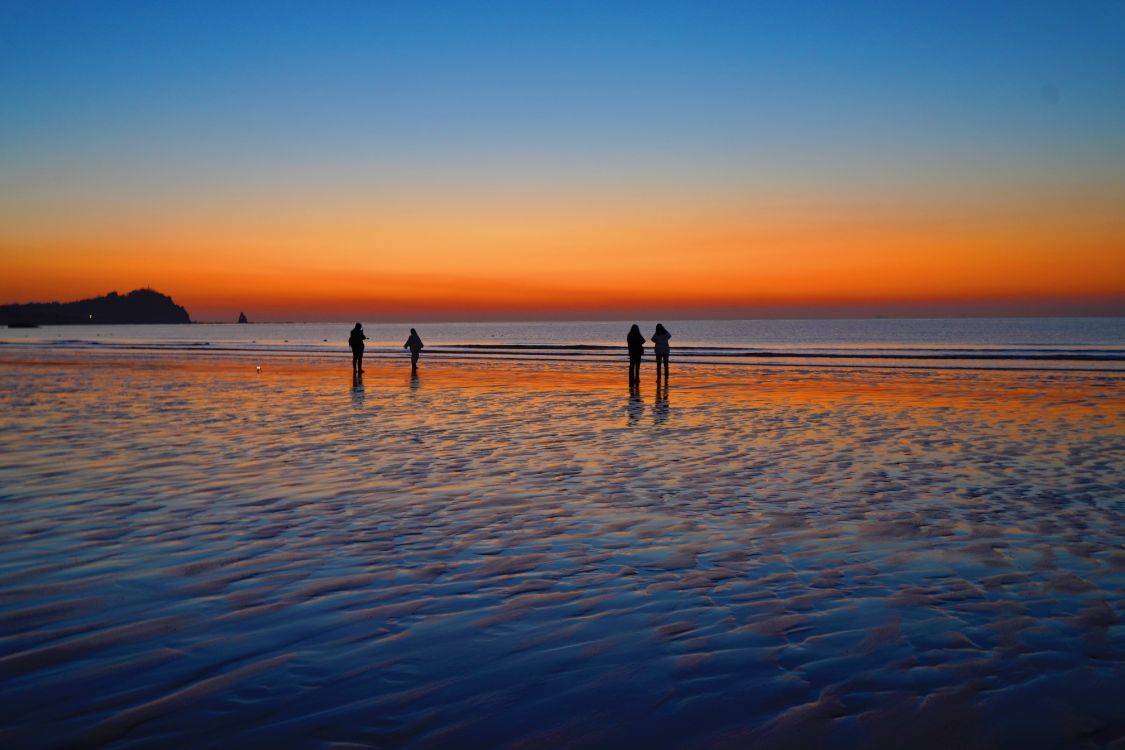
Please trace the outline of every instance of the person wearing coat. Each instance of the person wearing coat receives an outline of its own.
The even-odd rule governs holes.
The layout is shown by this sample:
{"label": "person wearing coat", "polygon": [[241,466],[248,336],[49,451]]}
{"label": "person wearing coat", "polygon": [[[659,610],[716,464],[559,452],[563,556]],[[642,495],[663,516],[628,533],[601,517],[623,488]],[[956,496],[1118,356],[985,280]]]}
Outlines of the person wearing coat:
{"label": "person wearing coat", "polygon": [[363,374],[362,361],[365,347],[364,342],[367,338],[362,328],[361,323],[357,322],[351,331],[349,337],[348,342],[352,352],[352,359],[353,375]]}
{"label": "person wearing coat", "polygon": [[412,374],[417,373],[417,365],[420,353],[424,345],[420,337],[414,328],[411,328],[409,337],[404,344],[404,349],[409,349],[411,356],[411,362]]}
{"label": "person wearing coat", "polygon": [[640,364],[643,356],[645,340],[637,324],[633,324],[629,331],[626,339],[627,343],[629,360],[629,382],[630,386],[639,384],[640,376]]}
{"label": "person wearing coat", "polygon": [[669,342],[671,335],[669,331],[659,322],[651,339],[654,344],[654,350],[656,362],[656,367],[657,379],[660,380],[661,376],[661,370],[663,365],[663,372],[664,380],[667,381],[668,377],[668,365],[670,350]]}

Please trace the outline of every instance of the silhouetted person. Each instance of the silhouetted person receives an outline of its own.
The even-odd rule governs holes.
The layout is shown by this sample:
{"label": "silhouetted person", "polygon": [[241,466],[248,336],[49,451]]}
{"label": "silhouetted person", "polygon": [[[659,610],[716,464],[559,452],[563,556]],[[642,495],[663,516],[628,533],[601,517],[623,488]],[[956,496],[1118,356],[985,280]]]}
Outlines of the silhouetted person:
{"label": "silhouetted person", "polygon": [[410,350],[411,356],[412,375],[417,372],[417,363],[422,349],[424,345],[420,337],[417,333],[415,329],[411,328],[409,337],[404,344],[404,348]]}
{"label": "silhouetted person", "polygon": [[668,365],[670,350],[669,342],[671,335],[669,331],[659,322],[656,326],[654,334],[651,339],[654,344],[657,380],[659,381],[661,377],[661,369],[663,364],[663,372],[664,380],[667,381],[668,375]]}
{"label": "silhouetted person", "polygon": [[637,324],[633,324],[627,336],[627,341],[629,361],[629,381],[630,385],[639,384],[640,374],[640,365],[644,349],[645,340]]}
{"label": "silhouetted person", "polygon": [[362,365],[362,360],[365,346],[364,342],[367,338],[363,331],[361,323],[357,322],[351,331],[348,342],[353,354],[352,362],[354,374],[358,374],[363,372]]}

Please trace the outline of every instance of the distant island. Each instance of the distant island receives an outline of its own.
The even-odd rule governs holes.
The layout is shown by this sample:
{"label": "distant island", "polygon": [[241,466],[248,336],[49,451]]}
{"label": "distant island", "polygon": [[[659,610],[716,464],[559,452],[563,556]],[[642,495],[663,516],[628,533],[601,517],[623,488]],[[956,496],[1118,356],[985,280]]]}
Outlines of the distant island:
{"label": "distant island", "polygon": [[148,288],[134,290],[124,295],[113,292],[103,296],[70,302],[33,303],[0,305],[0,325],[22,326],[84,324],[191,323],[190,317],[185,308],[175,303],[171,297]]}

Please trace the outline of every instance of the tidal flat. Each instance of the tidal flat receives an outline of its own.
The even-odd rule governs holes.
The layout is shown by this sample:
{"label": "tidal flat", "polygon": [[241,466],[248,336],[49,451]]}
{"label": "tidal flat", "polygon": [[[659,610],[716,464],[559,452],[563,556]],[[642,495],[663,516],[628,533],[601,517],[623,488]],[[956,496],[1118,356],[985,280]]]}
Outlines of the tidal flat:
{"label": "tidal flat", "polygon": [[573,747],[828,748],[1122,747],[1125,726],[1125,376],[1115,373],[691,365],[673,368],[668,388],[658,388],[647,361],[639,394],[629,393],[624,363],[432,361],[413,379],[404,361],[372,360],[361,383],[352,382],[347,361],[154,353],[113,354],[20,352],[0,354],[0,741],[3,747]]}

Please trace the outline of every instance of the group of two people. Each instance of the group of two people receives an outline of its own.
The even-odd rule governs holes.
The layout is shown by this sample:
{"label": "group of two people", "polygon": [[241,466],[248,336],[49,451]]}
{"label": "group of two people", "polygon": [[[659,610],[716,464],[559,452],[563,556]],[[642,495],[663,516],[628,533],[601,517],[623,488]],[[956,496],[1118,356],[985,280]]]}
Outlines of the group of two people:
{"label": "group of two people", "polygon": [[[640,365],[643,355],[646,341],[637,324],[633,324],[626,338],[629,358],[629,382],[631,386],[639,383],[640,375]],[[668,366],[671,334],[662,324],[658,323],[651,340],[654,344],[657,379],[661,379],[662,369],[664,381],[668,380]],[[362,362],[367,337],[364,332],[361,323],[357,322],[351,332],[348,342],[352,352],[353,375],[358,375],[363,373]],[[410,334],[402,348],[410,350],[412,374],[417,372],[417,363],[424,344],[415,329],[411,328]]]}
{"label": "group of two people", "polygon": [[[626,339],[629,357],[629,384],[633,386],[639,384],[640,378],[640,365],[643,355],[646,341],[637,324],[632,324]],[[658,382],[663,372],[663,379],[667,382],[671,333],[659,322],[651,339],[654,345],[654,350],[656,361],[656,373]]]}
{"label": "group of two people", "polygon": [[[362,324],[357,322],[351,331],[348,342],[352,352],[352,359],[353,375],[358,375],[364,372],[362,368],[362,362],[365,346],[364,342],[368,339],[362,328]],[[418,360],[424,345],[416,330],[411,327],[409,336],[402,348],[410,350],[411,356],[411,362],[412,374],[416,374]]]}

